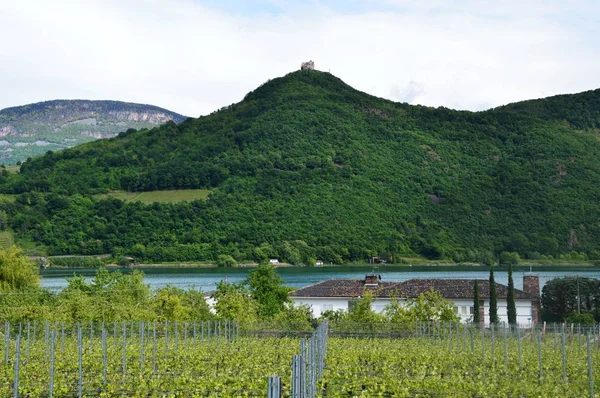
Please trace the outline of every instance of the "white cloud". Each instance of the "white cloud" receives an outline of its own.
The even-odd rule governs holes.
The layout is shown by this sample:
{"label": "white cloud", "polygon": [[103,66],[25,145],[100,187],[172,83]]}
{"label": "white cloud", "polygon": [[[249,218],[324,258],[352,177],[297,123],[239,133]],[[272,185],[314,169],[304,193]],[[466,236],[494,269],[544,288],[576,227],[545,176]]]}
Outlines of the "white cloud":
{"label": "white cloud", "polygon": [[328,70],[356,88],[386,98],[428,105],[477,110],[519,100],[600,87],[600,53],[598,23],[589,19],[600,11],[593,2],[523,2],[451,1],[365,0],[360,11],[345,10],[343,6],[314,2],[301,6],[285,0],[272,1],[284,10],[277,14],[257,12],[248,15],[211,8],[193,0],[84,0],[78,1],[0,0],[0,88],[0,108],[56,98],[112,99],[155,104],[192,116],[205,114],[242,99],[245,94],[266,80],[297,69],[303,60],[313,59],[318,69]]}

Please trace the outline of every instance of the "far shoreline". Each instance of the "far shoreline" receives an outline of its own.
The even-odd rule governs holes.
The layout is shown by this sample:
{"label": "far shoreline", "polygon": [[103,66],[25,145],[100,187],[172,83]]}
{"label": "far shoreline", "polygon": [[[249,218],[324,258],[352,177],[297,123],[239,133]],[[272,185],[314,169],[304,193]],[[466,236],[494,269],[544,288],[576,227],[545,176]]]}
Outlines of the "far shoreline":
{"label": "far shoreline", "polygon": [[[276,269],[292,271],[307,271],[311,270],[316,273],[337,270],[362,270],[366,272],[382,273],[391,272],[409,272],[413,271],[426,272],[465,272],[488,271],[493,267],[488,265],[445,263],[413,264],[382,264],[354,263],[337,265],[331,264],[318,266],[294,265],[284,264],[273,265]],[[187,263],[151,263],[147,264],[141,263],[129,266],[121,266],[114,264],[108,264],[104,267],[111,271],[119,271],[130,272],[137,270],[144,272],[155,273],[163,271],[167,272],[178,270],[199,270],[231,272],[237,271],[242,272],[247,269],[252,269],[258,267],[257,263],[240,264],[233,267],[220,267],[215,264],[185,262]],[[589,263],[566,263],[544,264],[525,263],[513,266],[513,271],[518,272],[571,271],[600,271],[600,266]],[[78,267],[52,266],[41,270],[41,274],[66,273],[87,273],[93,272],[100,267]],[[508,269],[508,265],[496,266],[493,268],[503,272]]]}

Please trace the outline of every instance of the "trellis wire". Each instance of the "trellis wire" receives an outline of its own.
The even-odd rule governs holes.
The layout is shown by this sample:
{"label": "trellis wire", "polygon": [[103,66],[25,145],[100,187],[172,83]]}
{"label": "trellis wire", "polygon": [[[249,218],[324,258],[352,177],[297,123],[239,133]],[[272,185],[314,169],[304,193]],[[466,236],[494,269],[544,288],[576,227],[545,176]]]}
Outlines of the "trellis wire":
{"label": "trellis wire", "polygon": [[[544,365],[546,349],[561,349],[560,358],[556,355],[556,363],[552,365],[563,382],[569,383],[567,361],[573,361],[567,354],[567,339],[569,329],[573,331],[569,352],[581,353],[577,367],[582,371],[587,364],[590,396],[594,394],[593,354],[598,330],[597,324],[591,327],[575,326],[569,328],[565,324],[547,328],[546,333],[551,333],[544,344],[544,331],[532,328],[511,328],[504,326],[504,361],[507,366],[508,340],[516,337],[519,354],[519,368],[530,367],[537,344],[540,383],[548,380],[550,368]],[[19,323],[12,325],[6,320],[4,340],[5,363],[10,364],[13,371],[12,392],[19,389],[21,367],[27,366],[31,353],[43,357],[46,364],[45,381],[47,389],[44,395],[51,396],[57,381],[55,363],[58,351],[58,332],[64,342],[65,323],[46,322],[33,333],[35,322]],[[103,384],[107,384],[108,341],[109,331],[103,323],[86,323],[69,329],[77,333],[78,364],[76,390],[78,396],[88,395],[88,386],[94,385],[94,391],[103,391]],[[482,336],[482,352],[487,364],[494,364],[497,355],[495,341],[500,329],[480,329],[471,325],[429,324],[422,322],[414,328],[412,336],[436,344],[446,350],[460,351],[460,332],[462,332],[463,349],[467,346],[466,335],[476,332]],[[326,340],[320,339],[318,330],[311,336],[306,338],[298,355],[297,370],[300,384],[298,390],[301,397],[312,397],[318,394],[317,386],[323,375]],[[137,370],[136,359],[140,362],[140,372],[151,366],[145,362],[148,339],[152,338],[153,373],[157,372],[156,354],[157,324],[152,322],[152,337],[150,337],[150,323],[141,321],[133,323],[123,322],[123,337],[125,360],[124,375],[130,375]],[[235,323],[211,321],[211,343],[233,341],[237,327]],[[87,361],[95,357],[100,359],[100,350],[98,337],[102,338],[102,384],[99,378],[93,384],[85,377],[89,369]],[[190,349],[192,345],[186,336],[191,325],[185,324],[169,324],[170,328],[161,331],[162,336],[169,336],[172,343],[177,339],[172,333],[176,329],[183,339],[183,347]],[[84,335],[94,343],[89,350],[83,346]],[[167,346],[169,359],[177,349],[173,343]],[[25,343],[37,351],[28,352]],[[119,363],[117,350],[116,361],[111,362],[113,366]],[[523,352],[527,353],[527,360],[523,362]],[[139,343],[139,350],[131,349]],[[87,365],[82,367],[82,357]],[[429,336],[435,336],[435,340],[429,340]],[[75,391],[71,390],[70,395],[75,395]],[[97,375],[100,370],[98,362]]]}

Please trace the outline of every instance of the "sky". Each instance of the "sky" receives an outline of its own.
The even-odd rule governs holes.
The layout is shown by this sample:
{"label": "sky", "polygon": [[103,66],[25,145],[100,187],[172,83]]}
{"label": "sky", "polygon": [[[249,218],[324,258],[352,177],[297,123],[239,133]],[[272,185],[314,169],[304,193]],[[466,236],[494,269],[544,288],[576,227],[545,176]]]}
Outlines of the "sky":
{"label": "sky", "polygon": [[522,100],[600,88],[600,2],[596,0],[317,0],[311,1],[263,0],[0,0],[0,108],[54,99],[104,99],[153,104],[190,116],[204,115],[241,100],[245,94],[266,81],[299,69],[301,61],[314,60],[316,69],[330,72],[361,91],[396,101],[476,111]]}

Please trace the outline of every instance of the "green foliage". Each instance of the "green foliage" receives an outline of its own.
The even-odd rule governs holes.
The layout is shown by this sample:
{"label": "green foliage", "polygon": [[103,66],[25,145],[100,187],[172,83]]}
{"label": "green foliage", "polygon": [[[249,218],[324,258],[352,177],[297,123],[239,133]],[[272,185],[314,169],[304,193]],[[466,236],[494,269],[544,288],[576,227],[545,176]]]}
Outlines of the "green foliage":
{"label": "green foliage", "polygon": [[550,322],[562,322],[569,317],[580,313],[581,315],[590,314],[596,321],[600,321],[600,279],[577,277],[564,277],[553,279],[547,282],[542,289],[541,299],[543,320]]}
{"label": "green foliage", "polygon": [[120,266],[126,266],[130,265],[130,261],[127,257],[123,256],[119,256],[117,259],[117,264]]}
{"label": "green foliage", "polygon": [[99,258],[93,257],[54,257],[49,259],[50,265],[53,267],[81,268],[98,268],[103,266],[107,264],[107,261]]}
{"label": "green foliage", "polygon": [[507,304],[507,316],[509,325],[517,325],[517,319],[516,306],[514,296],[514,284],[512,268],[512,263],[509,263],[508,270],[508,281]]}
{"label": "green foliage", "polygon": [[[221,321],[221,334],[215,337],[215,322],[211,322],[211,335],[208,339],[208,323],[204,324],[204,336],[201,335],[201,324],[197,324],[197,336],[192,336],[192,326],[188,323],[186,337],[183,322],[179,322],[177,330],[170,321],[168,334],[165,333],[165,323],[157,323],[156,339],[151,324],[142,344],[138,328],[139,322],[127,324],[126,346],[121,347],[123,324],[117,324],[116,339],[113,334],[113,325],[105,325],[107,354],[106,368],[107,378],[103,377],[102,353],[103,347],[99,324],[93,324],[96,329],[91,340],[89,336],[89,323],[83,324],[84,348],[82,354],[83,396],[130,397],[171,397],[175,396],[194,397],[267,397],[266,377],[274,373],[282,375],[282,382],[289,386],[289,360],[298,350],[298,339],[275,337],[240,337],[230,342],[224,335],[224,323]],[[25,336],[20,337],[23,344],[22,359],[19,376],[19,396],[40,397],[49,396],[49,355],[48,344],[43,344],[45,331],[42,323],[38,323],[35,343],[25,345]],[[77,333],[66,328],[64,336],[61,332],[61,326],[57,324],[55,344],[53,397],[77,396],[78,362]],[[0,384],[0,397],[13,397],[12,367]],[[10,350],[9,364],[15,363],[14,350]],[[158,352],[153,356],[152,346],[155,342]],[[123,355],[127,360],[125,369],[121,359]],[[34,327],[30,325],[32,339]],[[50,323],[51,331],[54,325]]]}
{"label": "green foliage", "polygon": [[171,286],[166,287],[158,290],[153,300],[154,306],[154,310],[159,320],[179,321],[192,320],[207,320],[212,319],[212,315],[202,292],[194,290],[185,290]]}
{"label": "green foliage", "polygon": [[490,269],[489,284],[490,288],[489,299],[489,315],[491,324],[498,324],[499,322],[498,312],[497,297],[496,285],[494,277],[494,271],[492,266]]}
{"label": "green foliage", "polygon": [[214,308],[218,316],[223,319],[237,319],[244,328],[257,322],[258,318],[258,303],[252,298],[250,293],[244,285],[221,282],[217,286],[217,288],[211,297],[215,301]]}
{"label": "green foliage", "polygon": [[69,277],[67,287],[58,293],[48,291],[30,286],[17,291],[0,295],[0,318],[16,322],[28,320],[48,320],[68,323],[96,321],[111,322],[130,320],[167,320],[171,321],[204,320],[213,318],[202,292],[191,290],[184,290],[169,286],[153,291],[143,282],[143,273],[136,270],[125,275],[118,271],[110,272],[105,268],[101,268],[96,271],[95,277],[89,282],[82,276]]}
{"label": "green foliage", "polygon": [[585,325],[595,325],[596,323],[596,319],[595,319],[593,314],[589,313],[572,313],[564,320],[568,323],[578,324]]}
{"label": "green foliage", "polygon": [[303,305],[295,306],[291,303],[287,303],[282,310],[278,312],[274,319],[276,326],[281,329],[291,331],[313,331],[315,326],[315,321],[312,314],[312,309],[307,305]]}
{"label": "green foliage", "polygon": [[253,299],[255,299],[258,305],[258,316],[265,318],[269,318],[276,315],[285,308],[285,304],[289,302],[288,294],[289,290],[285,285],[285,283],[276,271],[274,267],[270,265],[261,265],[250,272],[245,283],[248,285],[249,291]]}
{"label": "green foliage", "polygon": [[407,300],[406,305],[402,305],[397,298],[392,298],[391,303],[384,309],[384,315],[388,321],[396,324],[405,325],[412,324],[416,321],[427,322],[458,322],[460,319],[455,310],[452,303],[446,300],[436,291],[432,289],[415,298]]}
{"label": "green foliage", "polygon": [[0,291],[6,291],[32,289],[39,287],[39,277],[38,270],[30,260],[20,252],[21,251],[14,246],[8,249],[0,249]]}
{"label": "green foliage", "polygon": [[[348,397],[558,397],[590,397],[587,367],[587,350],[578,343],[568,345],[567,382],[563,382],[561,349],[552,338],[547,337],[541,345],[543,364],[543,380],[539,380],[538,339],[522,338],[520,345],[514,336],[508,337],[505,362],[503,348],[496,335],[495,350],[489,331],[485,331],[484,347],[482,347],[482,331],[474,330],[474,351],[460,341],[449,349],[448,332],[447,328],[445,338],[442,329],[433,338],[426,333],[420,338],[343,338],[329,337],[327,359],[321,391],[323,396]],[[593,349],[593,376],[596,381],[600,374],[600,369],[595,365],[600,358],[600,350]],[[518,352],[521,352],[522,362],[521,368]]]}
{"label": "green foliage", "polygon": [[[576,339],[567,344],[567,381],[563,381],[561,348],[552,337],[544,339],[539,346],[537,339],[524,338],[509,334],[504,345],[496,338],[495,349],[489,332],[474,331],[474,353],[462,342],[461,329],[432,324],[432,335],[414,336],[414,328],[401,338],[376,337],[360,338],[329,336],[327,343],[326,365],[323,370],[322,381],[317,384],[317,396],[334,397],[557,397],[589,397],[587,353]],[[221,335],[201,338],[200,334],[192,341],[191,324],[185,340],[184,325],[179,322],[177,336],[172,322],[166,336],[163,324],[159,323],[156,337],[157,355],[154,361],[152,347],[154,341],[153,332],[146,334],[143,345],[135,323],[135,329],[127,328],[126,345],[122,346],[122,325],[117,325],[116,339],[112,333],[112,325],[107,325],[107,378],[103,378],[103,340],[98,323],[93,338],[89,338],[89,324],[83,324],[84,348],[82,352],[84,395],[147,397],[197,396],[222,397],[264,397],[268,395],[266,377],[274,374],[282,376],[283,396],[289,396],[291,384],[290,358],[298,353],[299,338],[263,336],[257,337],[240,335],[231,341]],[[49,373],[49,350],[44,341],[44,328],[38,323],[36,339],[26,345],[26,334],[21,335],[22,346],[18,393],[23,396],[48,397]],[[67,329],[63,338],[60,324],[56,334],[54,365],[54,396],[64,397],[77,396],[78,372],[78,351],[77,334]],[[0,383],[0,397],[14,396],[12,379],[16,360],[13,337],[11,350],[5,351],[8,357],[5,369],[4,383]],[[593,349],[591,361],[595,364],[600,362],[600,350]],[[540,383],[538,362],[540,353],[543,359],[543,379]],[[596,381],[600,376],[600,369],[594,365],[592,375]],[[19,325],[13,325],[12,336],[17,334]],[[125,368],[121,357],[128,359]]]}
{"label": "green foliage", "polygon": [[220,254],[217,258],[217,265],[221,267],[232,267],[237,265],[236,261],[232,256],[224,254]]}
{"label": "green foliage", "polygon": [[373,325],[383,321],[384,319],[381,315],[373,311],[372,305],[375,299],[375,297],[371,291],[364,289],[362,297],[351,300],[347,314],[342,320],[351,324]]}
{"label": "green foliage", "polygon": [[460,320],[452,303],[446,300],[436,291],[430,290],[413,299],[409,299],[404,302],[399,297],[392,297],[390,302],[384,309],[382,313],[376,313],[373,309],[375,297],[372,291],[365,289],[362,296],[351,301],[348,312],[341,310],[323,312],[322,317],[330,320],[335,328],[342,330],[377,330],[378,326],[384,328],[388,325],[393,325],[393,328],[411,330],[416,322],[456,322]]}
{"label": "green foliage", "polygon": [[[218,262],[219,255],[229,255],[237,262],[278,258],[283,262],[312,265],[316,259],[335,264],[381,256],[394,262],[401,257],[420,257],[492,264],[501,252],[511,262],[532,257],[551,259],[561,255],[582,258],[600,250],[600,211],[600,142],[590,133],[597,120],[593,106],[599,101],[600,90],[475,113],[394,103],[358,92],[328,73],[293,73],[269,82],[247,95],[245,99],[210,115],[178,124],[168,123],[152,130],[130,131],[115,137],[48,154],[25,162],[18,174],[0,175],[0,192],[20,194],[14,203],[4,202],[0,204],[17,239],[30,239],[49,248],[50,254],[127,254],[153,262],[178,261]],[[146,204],[87,196],[114,191],[140,192],[211,189],[210,199],[181,203]]]}
{"label": "green foliage", "polygon": [[150,204],[157,202],[160,203],[168,203],[186,201],[190,201],[206,199],[210,193],[210,190],[198,189],[195,190],[192,189],[188,190],[170,190],[146,192],[135,192],[113,191],[95,196],[101,199],[114,198],[128,202],[140,202]]}
{"label": "green foliage", "polygon": [[516,265],[522,260],[517,252],[512,252],[502,251],[500,255],[500,263],[499,265],[503,264]]}

